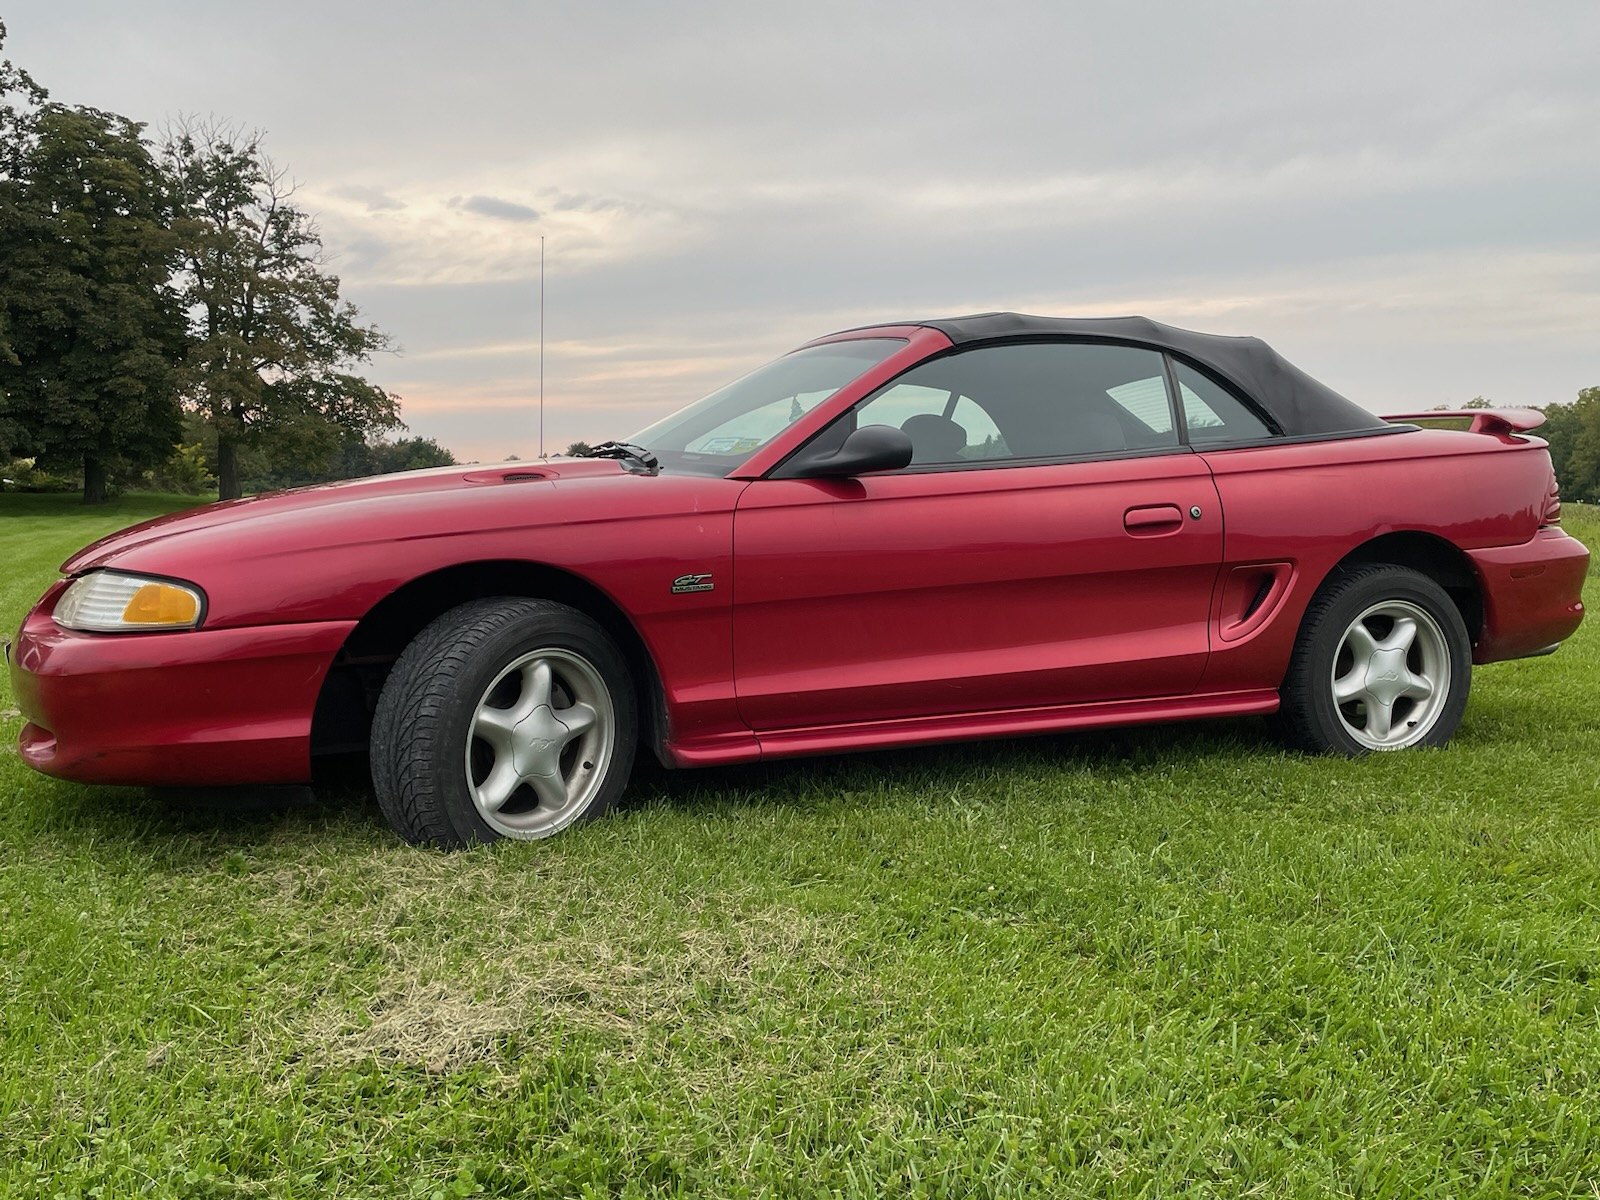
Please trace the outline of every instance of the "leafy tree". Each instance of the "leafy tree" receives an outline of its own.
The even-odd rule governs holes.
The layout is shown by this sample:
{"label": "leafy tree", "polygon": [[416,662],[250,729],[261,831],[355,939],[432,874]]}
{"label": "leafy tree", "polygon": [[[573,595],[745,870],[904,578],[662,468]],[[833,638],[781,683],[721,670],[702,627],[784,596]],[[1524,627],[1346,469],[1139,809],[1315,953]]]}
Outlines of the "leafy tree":
{"label": "leafy tree", "polygon": [[1580,389],[1575,402],[1552,404],[1545,407],[1546,423],[1535,431],[1549,442],[1552,461],[1565,499],[1600,503],[1600,386]]}
{"label": "leafy tree", "polygon": [[436,467],[454,465],[455,455],[430,438],[413,437],[391,441],[381,438],[347,441],[336,458],[306,482],[316,482],[355,478]]}
{"label": "leafy tree", "polygon": [[326,459],[348,440],[401,427],[396,397],[353,372],[389,345],[386,335],[359,320],[357,308],[339,298],[340,279],[326,270],[319,234],[309,216],[291,203],[294,188],[262,152],[259,136],[219,126],[188,123],[170,131],[161,150],[177,202],[176,228],[181,248],[180,291],[189,318],[190,348],[186,364],[186,402],[203,416],[215,434],[220,498],[241,496],[240,449],[250,447],[270,449],[274,458]]}
{"label": "leafy tree", "polygon": [[[175,366],[183,351],[183,328],[175,294],[168,285],[175,252],[163,179],[134,121],[100,110],[47,103],[29,116],[28,136],[11,150],[0,224],[0,308],[6,346],[0,358],[0,389],[6,423],[48,471],[82,469],[85,504],[105,501],[107,472],[156,464],[170,455],[180,429]],[[0,114],[0,122],[17,121],[15,106]]]}
{"label": "leafy tree", "polygon": [[575,441],[568,446],[565,452],[567,456],[579,457],[588,456],[592,451],[592,447],[589,443],[582,441]]}
{"label": "leafy tree", "polygon": [[1553,466],[1564,496],[1569,499],[1578,499],[1569,468],[1574,443],[1580,431],[1582,421],[1577,406],[1571,403],[1553,403],[1540,410],[1546,415],[1546,422],[1533,432],[1548,442]]}
{"label": "leafy tree", "polygon": [[[35,83],[28,74],[5,59],[0,59],[0,230],[15,229],[22,217],[19,209],[24,165],[33,145],[37,111],[47,98],[47,92]],[[24,432],[16,422],[6,417],[4,383],[0,381],[0,460],[9,460],[14,453],[24,450]],[[5,292],[0,292],[0,368],[19,365],[9,334],[8,306]],[[4,44],[6,33],[4,23],[0,20],[0,49]]]}
{"label": "leafy tree", "polygon": [[455,465],[457,461],[451,451],[429,438],[413,437],[398,439],[392,442],[380,441],[367,443],[374,453],[374,462],[378,469],[376,473],[386,473]]}
{"label": "leafy tree", "polygon": [[[19,160],[29,143],[35,110],[47,100],[48,94],[45,89],[36,84],[26,72],[6,59],[0,59],[0,179],[14,178]],[[0,48],[3,48],[7,34],[4,22],[0,19]]]}
{"label": "leafy tree", "polygon": [[150,489],[161,492],[197,495],[215,486],[216,480],[207,467],[203,446],[198,442],[178,445],[168,460],[146,475],[145,482]]}

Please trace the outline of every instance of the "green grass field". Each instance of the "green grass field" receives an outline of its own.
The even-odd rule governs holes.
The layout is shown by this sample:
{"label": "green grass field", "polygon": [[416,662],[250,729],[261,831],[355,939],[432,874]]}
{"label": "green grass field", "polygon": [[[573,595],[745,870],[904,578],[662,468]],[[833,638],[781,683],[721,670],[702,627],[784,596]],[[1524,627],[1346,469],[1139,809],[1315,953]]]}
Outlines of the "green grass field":
{"label": "green grass field", "polygon": [[[623,813],[556,839],[449,856],[402,847],[364,794],[211,800],[59,784],[0,755],[0,1196],[1278,1196],[1584,1196],[1600,1195],[1600,631],[1589,625],[1555,657],[1483,668],[1453,748],[1348,762],[1284,754],[1247,721],[807,761],[652,778]],[[67,498],[0,497],[0,624],[12,630],[68,552],[99,534],[181,502],[142,496],[86,513]],[[1568,528],[1596,544],[1600,510],[1567,506]],[[13,742],[20,721],[0,684],[0,737]]]}

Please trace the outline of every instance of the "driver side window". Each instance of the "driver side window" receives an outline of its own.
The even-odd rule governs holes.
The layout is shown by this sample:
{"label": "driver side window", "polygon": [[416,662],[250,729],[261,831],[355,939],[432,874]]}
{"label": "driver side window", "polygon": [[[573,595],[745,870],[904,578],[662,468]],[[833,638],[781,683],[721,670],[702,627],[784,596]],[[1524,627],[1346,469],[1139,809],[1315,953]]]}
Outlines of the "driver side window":
{"label": "driver side window", "polygon": [[1178,448],[1179,439],[1168,393],[1164,360],[1160,352],[1140,347],[1105,343],[1043,342],[987,346],[947,355],[919,365],[855,408],[853,427],[888,424],[905,432],[913,443],[912,466],[961,465],[983,461],[1033,461],[1134,454]]}
{"label": "driver side window", "polygon": [[876,424],[895,426],[908,434],[914,443],[912,465],[964,462],[979,459],[1012,456],[994,420],[971,399],[956,392],[903,381],[865,402],[857,411],[857,427]]}

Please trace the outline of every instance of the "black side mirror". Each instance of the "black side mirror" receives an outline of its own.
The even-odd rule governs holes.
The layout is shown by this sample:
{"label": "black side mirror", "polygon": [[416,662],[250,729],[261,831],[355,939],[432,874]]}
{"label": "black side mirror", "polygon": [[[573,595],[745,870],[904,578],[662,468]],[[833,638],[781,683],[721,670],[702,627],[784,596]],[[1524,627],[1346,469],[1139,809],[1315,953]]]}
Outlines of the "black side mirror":
{"label": "black side mirror", "polygon": [[785,475],[792,478],[845,478],[876,471],[901,469],[910,464],[913,456],[913,444],[909,436],[898,428],[886,425],[867,425],[854,430],[835,451],[819,452],[809,448],[792,461]]}

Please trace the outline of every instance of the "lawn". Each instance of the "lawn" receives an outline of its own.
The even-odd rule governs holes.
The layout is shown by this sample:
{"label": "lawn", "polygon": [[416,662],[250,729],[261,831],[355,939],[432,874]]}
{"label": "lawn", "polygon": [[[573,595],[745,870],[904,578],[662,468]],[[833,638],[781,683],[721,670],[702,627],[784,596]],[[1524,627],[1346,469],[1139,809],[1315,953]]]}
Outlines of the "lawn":
{"label": "lawn", "polygon": [[[75,786],[37,777],[0,752],[0,1196],[544,1196],[1595,1196],[1600,1190],[1600,631],[1589,625],[1556,656],[1481,669],[1462,731],[1451,749],[1341,761],[1284,754],[1249,720],[925,750],[652,777],[621,814],[556,839],[450,856],[405,848],[361,789],[219,800]],[[181,503],[179,498],[132,497],[87,513],[65,498],[0,497],[0,623],[10,630],[68,552],[105,531]],[[1567,527],[1596,544],[1600,510],[1568,505]],[[0,683],[0,738],[15,739],[14,701]]]}

